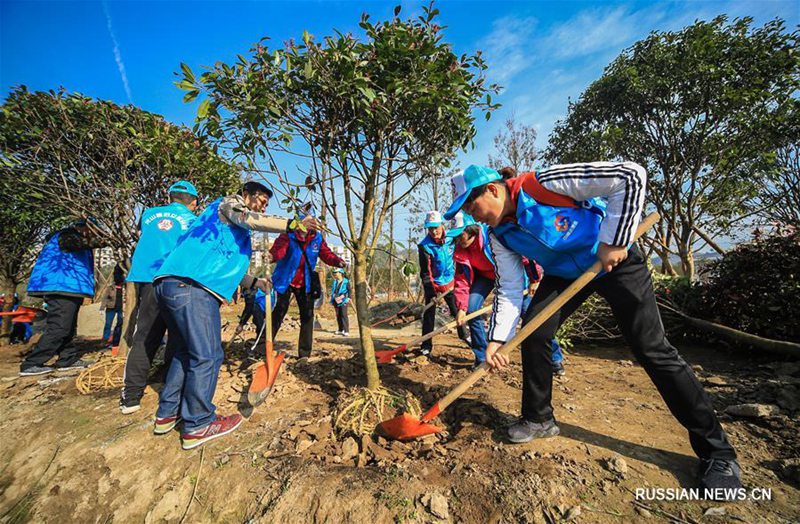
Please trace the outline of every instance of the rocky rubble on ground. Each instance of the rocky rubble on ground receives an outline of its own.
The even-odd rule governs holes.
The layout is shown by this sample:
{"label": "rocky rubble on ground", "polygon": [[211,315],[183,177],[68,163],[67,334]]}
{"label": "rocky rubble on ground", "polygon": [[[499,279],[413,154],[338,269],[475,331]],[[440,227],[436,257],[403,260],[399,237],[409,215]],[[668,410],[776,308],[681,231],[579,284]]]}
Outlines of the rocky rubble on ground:
{"label": "rocky rubble on ground", "polygon": [[[401,327],[409,323],[422,318],[424,305],[416,302],[411,302],[404,300],[396,300],[378,304],[370,308],[370,322],[374,323],[382,321],[381,327]],[[446,311],[446,306],[438,306],[436,314],[436,327],[441,326],[453,320]]]}

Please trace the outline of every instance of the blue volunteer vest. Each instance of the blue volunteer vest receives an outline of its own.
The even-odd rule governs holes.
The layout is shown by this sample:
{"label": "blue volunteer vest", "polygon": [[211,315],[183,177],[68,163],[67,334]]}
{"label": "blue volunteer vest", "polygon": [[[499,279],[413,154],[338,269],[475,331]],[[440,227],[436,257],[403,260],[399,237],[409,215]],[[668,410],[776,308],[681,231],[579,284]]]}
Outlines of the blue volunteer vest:
{"label": "blue volunteer vest", "polygon": [[[288,233],[289,245],[286,255],[281,260],[277,262],[272,278],[273,286],[278,293],[285,293],[296,273],[303,255],[302,244],[294,232]],[[304,281],[306,293],[310,292],[310,272],[314,270],[316,266],[322,241],[322,236],[316,233],[305,249],[305,253],[309,263],[305,265],[304,270],[305,276]]]}
{"label": "blue volunteer vest", "polygon": [[188,230],[196,217],[183,203],[174,202],[169,205],[149,208],[144,211],[141,218],[141,234],[132,258],[131,268],[126,279],[129,282],[150,283],[168,255],[175,246],[181,235]]}
{"label": "blue volunteer vest", "polygon": [[455,275],[455,270],[453,258],[454,248],[454,244],[452,238],[447,237],[445,241],[442,245],[436,243],[430,236],[426,236],[418,245],[432,257],[432,273],[433,281],[438,285],[442,286],[450,284],[453,280]]}
{"label": "blue volunteer vest", "polygon": [[46,244],[37,258],[28,283],[27,289],[28,295],[39,296],[50,294],[64,294],[90,297],[94,297],[94,262],[92,249],[85,249],[73,252],[61,251],[58,242],[61,230],[52,236]]}
{"label": "blue volunteer vest", "polygon": [[251,254],[251,234],[250,230],[231,224],[224,224],[217,213],[222,198],[216,200],[197,218],[186,232],[179,238],[175,247],[167,256],[164,262],[156,272],[155,279],[167,276],[183,277],[188,278],[226,300],[230,300],[249,266]]}
{"label": "blue volunteer vest", "polygon": [[596,260],[600,225],[605,216],[606,202],[598,198],[593,198],[586,201],[577,203],[576,207],[559,206],[540,203],[527,193],[524,186],[519,189],[517,200],[516,223],[505,222],[491,229],[496,238],[507,248],[538,263],[543,269],[544,274],[569,279],[575,279],[588,269]]}
{"label": "blue volunteer vest", "polygon": [[[257,289],[254,299],[255,304],[261,311],[266,312],[266,293],[260,289]],[[274,288],[270,290],[271,304],[271,309],[274,309],[276,302],[276,296]]]}
{"label": "blue volunteer vest", "polygon": [[[332,290],[331,294],[330,303],[336,306],[342,306],[346,305],[349,301],[349,281],[347,278],[343,278],[341,282],[334,280],[332,284]],[[339,296],[343,296],[344,298],[340,304],[336,304],[334,299]]]}

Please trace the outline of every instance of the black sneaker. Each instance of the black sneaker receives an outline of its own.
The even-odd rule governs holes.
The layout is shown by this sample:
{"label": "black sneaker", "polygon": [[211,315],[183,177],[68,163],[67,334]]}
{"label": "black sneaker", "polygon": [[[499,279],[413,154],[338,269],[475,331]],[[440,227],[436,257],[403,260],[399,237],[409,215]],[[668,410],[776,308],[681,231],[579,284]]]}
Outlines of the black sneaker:
{"label": "black sneaker", "polygon": [[429,348],[421,348],[414,352],[415,356],[422,356],[429,357],[433,349]]}
{"label": "black sneaker", "polygon": [[507,433],[508,439],[513,443],[526,443],[537,438],[543,438],[555,436],[559,434],[560,430],[553,419],[545,422],[533,422],[521,417],[518,422],[508,428]]}
{"label": "black sneaker", "polygon": [[554,376],[562,377],[566,375],[565,367],[564,366],[562,361],[555,363],[554,362],[552,366]]}
{"label": "black sneaker", "polygon": [[69,370],[84,369],[90,367],[96,362],[79,359],[71,364],[64,366],[54,366],[55,371],[64,371]]}
{"label": "black sneaker", "polygon": [[[717,490],[734,490],[742,487],[741,478],[741,470],[738,462],[734,459],[730,460],[720,459],[701,459],[698,478],[701,489]],[[726,500],[725,492],[723,491],[718,500]]]}
{"label": "black sneaker", "polygon": [[129,400],[127,401],[120,399],[119,405],[121,414],[127,414],[125,415],[134,413],[140,410],[141,406],[139,400]]}
{"label": "black sneaker", "polygon": [[48,366],[30,366],[20,370],[19,376],[32,376],[48,374],[53,372],[55,368]]}

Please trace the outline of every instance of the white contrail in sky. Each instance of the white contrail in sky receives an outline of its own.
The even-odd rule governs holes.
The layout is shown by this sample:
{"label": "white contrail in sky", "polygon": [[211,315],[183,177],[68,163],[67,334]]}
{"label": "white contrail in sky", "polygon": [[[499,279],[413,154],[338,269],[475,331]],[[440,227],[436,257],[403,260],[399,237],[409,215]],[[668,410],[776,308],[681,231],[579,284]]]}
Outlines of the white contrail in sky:
{"label": "white contrail in sky", "polygon": [[113,29],[111,15],[106,1],[104,0],[102,4],[107,23],[107,27],[113,44],[113,50],[115,59],[126,94],[129,102],[133,105],[132,95],[125,68],[121,55],[120,49]]}

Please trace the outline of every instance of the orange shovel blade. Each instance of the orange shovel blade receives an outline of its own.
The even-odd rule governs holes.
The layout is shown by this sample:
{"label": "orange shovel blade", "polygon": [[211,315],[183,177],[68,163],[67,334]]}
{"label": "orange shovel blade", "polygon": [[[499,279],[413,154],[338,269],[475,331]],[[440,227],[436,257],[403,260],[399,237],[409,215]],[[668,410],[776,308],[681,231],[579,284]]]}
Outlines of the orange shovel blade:
{"label": "orange shovel blade", "polygon": [[375,352],[376,359],[378,363],[383,364],[391,363],[396,355],[403,352],[408,348],[405,344],[393,350],[384,350]]}
{"label": "orange shovel blade", "polygon": [[248,401],[252,406],[256,406],[264,402],[264,401],[270,393],[274,385],[279,370],[284,358],[284,354],[282,353],[273,358],[268,365],[263,363],[259,365],[254,374],[248,392]]}
{"label": "orange shovel blade", "polygon": [[423,422],[407,414],[401,415],[387,420],[380,423],[378,427],[378,431],[385,436],[397,440],[409,440],[427,435],[441,432],[443,429],[429,423]]}

